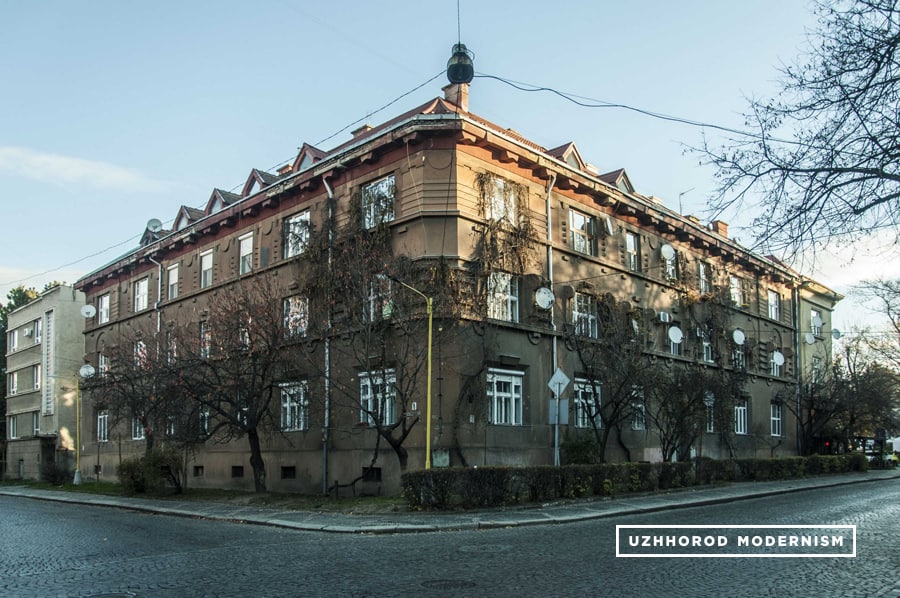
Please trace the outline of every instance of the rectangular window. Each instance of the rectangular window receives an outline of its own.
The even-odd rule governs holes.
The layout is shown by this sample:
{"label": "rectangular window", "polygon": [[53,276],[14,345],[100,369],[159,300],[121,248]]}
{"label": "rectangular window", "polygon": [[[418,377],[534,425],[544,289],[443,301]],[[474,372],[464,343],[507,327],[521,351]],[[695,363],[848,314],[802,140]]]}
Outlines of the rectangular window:
{"label": "rectangular window", "polygon": [[110,321],[110,294],[108,293],[98,297],[98,322],[102,324]]}
{"label": "rectangular window", "polygon": [[770,373],[772,376],[779,377],[783,375],[783,370],[784,358],[783,354],[779,350],[771,351],[770,360]]}
{"label": "rectangular window", "polygon": [[8,346],[7,350],[9,354],[17,350],[18,346],[18,330],[13,330],[8,333]]}
{"label": "rectangular window", "polygon": [[109,438],[109,414],[108,410],[99,410],[97,417],[97,442],[108,442]]}
{"label": "rectangular window", "polygon": [[32,366],[33,388],[36,390],[40,389],[42,381],[41,378],[41,364],[36,364]]}
{"label": "rectangular window", "polygon": [[781,298],[780,294],[772,290],[768,290],[767,294],[768,302],[768,318],[779,321],[781,312]]}
{"label": "rectangular window", "polygon": [[[677,326],[673,326],[668,329],[666,337],[668,342],[668,350],[671,355],[676,356],[682,356],[682,351],[683,337],[678,333],[676,333],[674,329],[681,329]],[[677,343],[674,339],[679,339]]]}
{"label": "rectangular window", "polygon": [[573,304],[573,326],[577,335],[593,338],[598,338],[598,324],[596,304],[595,300],[591,295],[584,293],[576,292]]}
{"label": "rectangular window", "polygon": [[630,232],[626,232],[626,265],[630,271],[640,272],[640,243],[637,234]]}
{"label": "rectangular window", "polygon": [[308,410],[307,387],[306,382],[288,382],[279,385],[281,394],[281,431],[296,431],[308,429]]}
{"label": "rectangular window", "polygon": [[771,435],[780,437],[782,434],[782,404],[773,402],[770,405]]}
{"label": "rectangular window", "polygon": [[134,365],[139,368],[145,368],[149,365],[148,360],[147,344],[143,341],[136,341],[133,346]]}
{"label": "rectangular window", "polygon": [[631,429],[637,431],[646,430],[646,415],[645,400],[643,390],[639,387],[634,387],[632,391],[632,404],[631,402],[632,416]]}
{"label": "rectangular window", "polygon": [[599,383],[591,383],[588,379],[576,378],[573,386],[575,409],[575,428],[602,428],[602,419],[600,415],[601,397],[601,387]]}
{"label": "rectangular window", "polygon": [[369,321],[374,322],[391,318],[393,308],[391,282],[390,278],[381,274],[376,274],[370,283],[367,309]]}
{"label": "rectangular window", "polygon": [[361,193],[361,205],[365,228],[370,229],[380,224],[384,224],[394,220],[394,205],[396,188],[394,175],[389,175],[376,181],[362,186]]}
{"label": "rectangular window", "polygon": [[15,371],[8,374],[8,394],[13,395],[17,394],[18,388],[18,372]]}
{"label": "rectangular window", "polygon": [[740,307],[747,307],[743,282],[738,276],[733,275],[729,277],[729,285],[730,297],[734,305]]}
{"label": "rectangular window", "polygon": [[287,218],[284,222],[283,233],[283,250],[285,259],[293,257],[302,254],[306,249],[309,243],[310,227],[310,210],[305,211]]}
{"label": "rectangular window", "polygon": [[570,245],[573,250],[588,255],[596,255],[594,233],[596,224],[594,217],[575,210],[569,210]]}
{"label": "rectangular window", "polygon": [[253,267],[253,233],[251,232],[239,237],[238,241],[239,249],[239,274],[242,275],[250,273]]}
{"label": "rectangular window", "polygon": [[677,253],[670,258],[663,258],[665,274],[666,279],[671,281],[678,280],[678,257]]}
{"label": "rectangular window", "polygon": [[487,190],[488,196],[485,203],[485,217],[490,220],[499,221],[504,221],[510,224],[518,224],[517,212],[518,208],[516,194],[513,185],[499,177],[492,177]]}
{"label": "rectangular window", "polygon": [[740,435],[746,435],[748,432],[748,404],[746,400],[742,400],[735,404],[734,411],[734,433]]}
{"label": "rectangular window", "polygon": [[210,357],[211,347],[211,332],[208,323],[204,321],[199,322],[200,333],[199,345],[200,351],[200,357],[205,359]]}
{"label": "rectangular window", "polygon": [[519,283],[518,278],[508,273],[500,272],[494,272],[489,275],[487,287],[488,318],[513,322],[519,322]]}
{"label": "rectangular window", "polygon": [[132,440],[144,440],[145,436],[145,432],[144,427],[141,422],[140,417],[136,416],[132,418]]}
{"label": "rectangular window", "polygon": [[713,289],[711,274],[711,268],[706,262],[698,262],[698,268],[699,290],[701,294],[711,293]]}
{"label": "rectangular window", "polygon": [[33,335],[35,344],[40,344],[42,341],[42,325],[43,319],[39,318],[33,321]]}
{"label": "rectangular window", "polygon": [[491,424],[521,426],[523,422],[523,384],[524,374],[520,372],[489,368],[486,379],[487,389],[487,396],[489,407],[489,420]]}
{"label": "rectangular window", "polygon": [[732,365],[734,369],[741,370],[746,370],[746,359],[743,347],[737,346],[732,351]]}
{"label": "rectangular window", "polygon": [[204,407],[205,408],[201,408],[198,414],[198,428],[199,434],[203,439],[209,435],[209,431],[210,413],[209,409]]}
{"label": "rectangular window", "polygon": [[213,253],[211,249],[200,254],[200,288],[206,288],[212,285],[213,281]]}
{"label": "rectangular window", "polygon": [[814,384],[818,384],[822,382],[822,358],[815,355],[812,359],[810,377],[810,382]]}
{"label": "rectangular window", "polygon": [[17,415],[13,415],[8,418],[8,438],[13,439],[18,438],[17,423]]}
{"label": "rectangular window", "polygon": [[231,478],[244,478],[244,467],[240,465],[231,467]]}
{"label": "rectangular window", "polygon": [[823,321],[821,317],[821,313],[817,310],[811,308],[810,313],[811,332],[817,337],[821,337],[823,332]]}
{"label": "rectangular window", "polygon": [[393,368],[374,372],[365,372],[360,375],[360,423],[366,423],[371,426],[375,425],[376,421],[383,425],[390,425],[396,422],[395,408],[396,384],[395,370]]}
{"label": "rectangular window", "polygon": [[98,354],[98,373],[100,376],[104,376],[108,373],[110,365],[108,356],[102,353]]}
{"label": "rectangular window", "polygon": [[137,312],[147,309],[149,304],[149,278],[144,278],[134,283],[134,311]]}
{"label": "rectangular window", "polygon": [[294,295],[284,299],[283,310],[283,323],[286,338],[300,338],[307,335],[309,320],[309,303],[307,297],[299,295]]}
{"label": "rectangular window", "polygon": [[176,419],[174,415],[170,415],[166,417],[165,430],[165,437],[170,439],[175,438],[177,429],[176,428]]}
{"label": "rectangular window", "polygon": [[714,396],[711,392],[707,392],[704,400],[705,408],[706,422],[705,431],[708,433],[715,433],[715,401]]}
{"label": "rectangular window", "polygon": [[40,436],[40,412],[36,411],[32,413],[32,422],[33,436]]}
{"label": "rectangular window", "polygon": [[178,264],[167,267],[167,296],[170,301],[178,297],[179,269]]}

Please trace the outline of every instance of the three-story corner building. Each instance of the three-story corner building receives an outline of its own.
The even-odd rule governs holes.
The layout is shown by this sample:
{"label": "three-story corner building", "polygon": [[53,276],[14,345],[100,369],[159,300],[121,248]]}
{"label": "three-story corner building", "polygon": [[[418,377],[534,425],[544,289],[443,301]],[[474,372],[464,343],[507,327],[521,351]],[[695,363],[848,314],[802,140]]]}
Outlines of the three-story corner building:
{"label": "three-story corner building", "polygon": [[78,378],[78,370],[83,363],[83,316],[79,313],[84,304],[84,294],[70,286],[58,285],[45,291],[35,300],[13,311],[8,315],[7,366],[6,374],[7,476],[13,479],[40,479],[45,466],[52,465],[74,471],[76,461]]}
{"label": "three-story corner building", "polygon": [[[811,309],[819,310],[818,347],[828,347],[830,311],[840,297],[802,278],[778,261],[751,253],[729,238],[726,223],[703,224],[637,192],[623,169],[604,173],[584,161],[573,142],[550,150],[468,111],[468,85],[446,86],[444,95],[378,126],[358,128],[351,140],[327,152],[304,144],[295,160],[274,174],[252,170],[240,195],[214,190],[203,210],[181,208],[170,229],[150,225],[138,249],[77,281],[96,313],[85,329],[85,355],[102,375],[125,330],[149,323],[159,330],[188,331],[209,348],[209,298],[264,276],[276,280],[286,335],[300,343],[302,356],[278,384],[263,448],[269,489],[310,492],[365,476],[396,492],[402,469],[425,467],[427,437],[433,466],[553,464],[559,453],[557,438],[595,437],[606,460],[785,455],[797,452],[796,420],[788,407],[801,370],[814,362],[806,341]],[[139,454],[146,441],[136,413],[113,423],[105,404],[87,407],[85,460],[112,476],[122,454]],[[194,448],[188,473],[194,486],[250,485],[246,439],[209,440]],[[433,333],[425,334],[426,303],[433,306]],[[568,382],[552,390],[547,384],[558,370]],[[566,411],[556,418],[556,391]]]}

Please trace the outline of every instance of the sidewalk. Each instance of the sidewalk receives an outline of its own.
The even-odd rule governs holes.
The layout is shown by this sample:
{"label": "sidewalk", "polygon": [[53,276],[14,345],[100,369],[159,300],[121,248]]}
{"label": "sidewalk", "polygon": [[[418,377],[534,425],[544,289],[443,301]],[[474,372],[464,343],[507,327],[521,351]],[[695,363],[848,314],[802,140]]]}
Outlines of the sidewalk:
{"label": "sidewalk", "polygon": [[581,500],[489,510],[442,512],[402,512],[368,515],[279,510],[270,508],[246,507],[214,502],[202,502],[107,496],[29,488],[25,486],[1,486],[0,494],[34,499],[119,508],[158,514],[272,526],[297,530],[318,532],[384,534],[486,529],[532,525],[558,524],[623,515],[629,515],[728,502],[786,493],[857,483],[900,480],[900,468],[857,473],[839,474],[772,482],[742,482],[724,486],[682,489],[669,492],[607,499]]}

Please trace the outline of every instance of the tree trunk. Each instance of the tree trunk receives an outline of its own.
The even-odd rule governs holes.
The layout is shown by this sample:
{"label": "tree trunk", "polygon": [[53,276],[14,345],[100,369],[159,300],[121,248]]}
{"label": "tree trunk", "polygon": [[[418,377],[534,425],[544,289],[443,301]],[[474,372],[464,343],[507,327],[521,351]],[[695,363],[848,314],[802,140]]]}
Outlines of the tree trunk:
{"label": "tree trunk", "polygon": [[266,492],[266,477],[265,464],[261,454],[261,449],[258,431],[254,428],[248,432],[248,440],[251,452],[250,459],[251,466],[253,471],[254,485],[256,492]]}

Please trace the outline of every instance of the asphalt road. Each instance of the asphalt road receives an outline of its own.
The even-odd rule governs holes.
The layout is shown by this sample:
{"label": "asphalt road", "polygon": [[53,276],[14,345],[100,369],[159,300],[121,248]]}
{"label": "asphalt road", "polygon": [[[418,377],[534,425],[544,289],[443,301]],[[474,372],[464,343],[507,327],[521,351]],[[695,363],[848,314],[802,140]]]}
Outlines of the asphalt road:
{"label": "asphalt road", "polygon": [[[753,499],[718,505],[566,524],[488,530],[394,535],[357,535],[329,534],[145,514],[120,510],[0,496],[0,596],[28,597],[73,596],[653,596],[900,596],[900,479]],[[857,558],[815,558],[615,558],[615,524],[737,525],[742,524],[853,524],[857,526]]]}

